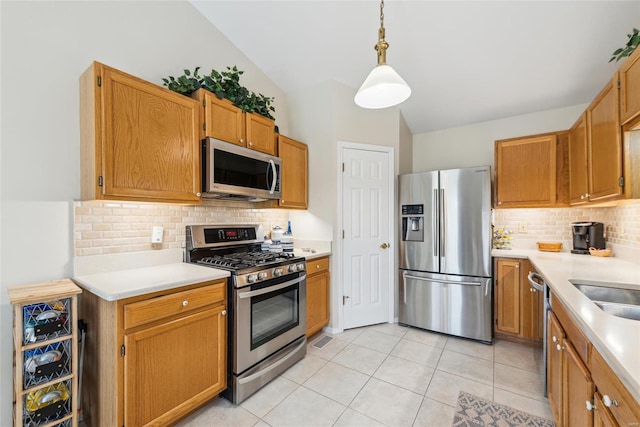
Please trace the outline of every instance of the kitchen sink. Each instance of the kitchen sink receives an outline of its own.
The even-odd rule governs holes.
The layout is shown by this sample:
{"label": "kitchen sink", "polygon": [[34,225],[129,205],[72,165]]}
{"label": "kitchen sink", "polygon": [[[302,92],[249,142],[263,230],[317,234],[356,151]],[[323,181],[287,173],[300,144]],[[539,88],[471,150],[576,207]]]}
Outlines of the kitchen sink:
{"label": "kitchen sink", "polygon": [[629,289],[614,287],[610,284],[599,285],[580,283],[577,281],[570,281],[574,286],[597,305],[601,309],[605,312],[615,316],[640,321],[640,289]]}

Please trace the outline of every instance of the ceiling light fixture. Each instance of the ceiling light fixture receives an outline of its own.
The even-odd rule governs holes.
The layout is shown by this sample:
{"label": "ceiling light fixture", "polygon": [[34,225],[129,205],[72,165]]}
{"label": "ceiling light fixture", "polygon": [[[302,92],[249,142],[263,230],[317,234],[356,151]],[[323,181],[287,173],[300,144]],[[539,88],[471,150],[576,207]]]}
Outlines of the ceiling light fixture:
{"label": "ceiling light fixture", "polygon": [[377,53],[377,65],[369,74],[356,94],[354,100],[357,105],[364,108],[373,109],[378,109],[385,108],[397,105],[406,100],[411,94],[411,89],[408,85],[392,67],[386,64],[386,51],[389,46],[385,39],[384,16],[383,12],[384,4],[384,0],[381,0],[380,7],[380,27],[378,33],[378,41],[375,46]]}

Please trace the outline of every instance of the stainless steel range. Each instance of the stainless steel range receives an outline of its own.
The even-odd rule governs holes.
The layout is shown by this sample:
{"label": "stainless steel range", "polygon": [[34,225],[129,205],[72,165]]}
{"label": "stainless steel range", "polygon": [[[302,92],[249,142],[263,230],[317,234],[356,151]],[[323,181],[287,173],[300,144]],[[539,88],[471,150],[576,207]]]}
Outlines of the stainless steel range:
{"label": "stainless steel range", "polygon": [[304,258],[288,253],[261,252],[262,227],[258,225],[192,225],[186,227],[186,261],[230,271],[231,275],[228,281],[229,308],[228,361],[227,389],[222,395],[236,404],[241,402],[306,355],[306,263]]}

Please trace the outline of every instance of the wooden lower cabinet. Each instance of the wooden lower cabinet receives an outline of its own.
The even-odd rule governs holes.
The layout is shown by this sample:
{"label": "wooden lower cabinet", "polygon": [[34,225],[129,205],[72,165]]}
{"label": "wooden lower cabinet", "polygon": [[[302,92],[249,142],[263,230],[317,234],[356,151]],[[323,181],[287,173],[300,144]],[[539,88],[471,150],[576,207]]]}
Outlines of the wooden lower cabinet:
{"label": "wooden lower cabinet", "polygon": [[527,278],[529,272],[533,271],[533,267],[527,259],[504,258],[497,258],[495,266],[495,299],[496,303],[495,312],[495,332],[498,337],[505,338],[517,338],[521,340],[534,342],[541,341],[543,332],[542,299],[543,295],[530,285]]}
{"label": "wooden lower cabinet", "polygon": [[116,301],[107,301],[86,291],[81,301],[81,316],[87,321],[88,329],[86,340],[83,376],[83,410],[91,426],[120,426],[133,427],[147,425],[159,426],[172,424],[216,396],[226,388],[227,344],[227,307],[226,280],[218,280]]}
{"label": "wooden lower cabinet", "polygon": [[323,257],[307,261],[307,304],[306,308],[307,314],[307,323],[306,336],[309,337],[318,332],[329,323],[330,290],[329,257]]}
{"label": "wooden lower cabinet", "polygon": [[595,348],[591,345],[563,305],[552,294],[552,303],[553,311],[549,313],[548,322],[547,388],[549,403],[557,427],[601,427],[636,426],[640,425],[640,404],[633,398]]}

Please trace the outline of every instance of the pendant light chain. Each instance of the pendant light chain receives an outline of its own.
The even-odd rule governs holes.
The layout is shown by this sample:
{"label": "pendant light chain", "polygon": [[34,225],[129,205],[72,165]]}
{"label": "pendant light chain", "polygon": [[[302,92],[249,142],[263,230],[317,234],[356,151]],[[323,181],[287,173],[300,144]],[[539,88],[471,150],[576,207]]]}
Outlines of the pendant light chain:
{"label": "pendant light chain", "polygon": [[384,0],[381,0],[380,7],[380,25],[378,37],[378,41],[374,47],[377,53],[377,61],[378,65],[386,65],[386,51],[389,46],[385,39],[384,16],[384,11],[383,13],[384,5]]}

